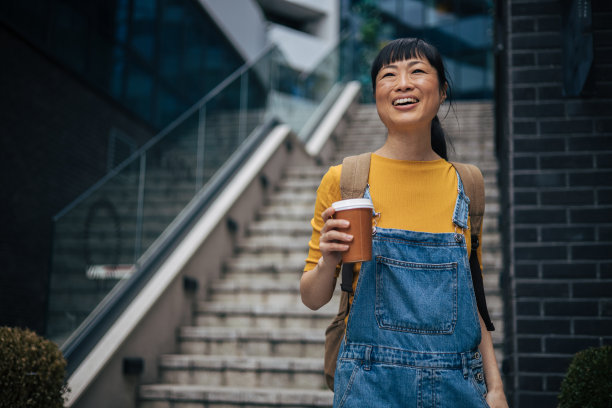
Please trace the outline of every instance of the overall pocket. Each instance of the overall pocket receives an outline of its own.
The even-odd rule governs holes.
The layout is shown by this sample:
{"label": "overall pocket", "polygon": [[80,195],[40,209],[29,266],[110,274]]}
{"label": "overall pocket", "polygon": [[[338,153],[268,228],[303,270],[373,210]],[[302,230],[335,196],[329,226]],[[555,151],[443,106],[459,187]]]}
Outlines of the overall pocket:
{"label": "overall pocket", "polygon": [[383,329],[424,334],[449,334],[453,332],[456,324],[457,316],[457,263],[433,264],[411,263],[378,256],[376,260],[376,301],[375,312],[378,326]]}

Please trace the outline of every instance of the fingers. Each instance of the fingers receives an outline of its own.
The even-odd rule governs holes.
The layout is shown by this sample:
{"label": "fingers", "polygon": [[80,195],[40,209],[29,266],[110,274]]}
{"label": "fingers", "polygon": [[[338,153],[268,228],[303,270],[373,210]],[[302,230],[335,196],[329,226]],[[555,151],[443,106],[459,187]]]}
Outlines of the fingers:
{"label": "fingers", "polygon": [[319,243],[320,250],[323,256],[326,256],[335,253],[335,257],[339,257],[341,252],[347,251],[349,247],[349,243],[353,240],[353,236],[342,231],[340,231],[349,227],[349,222],[345,220],[331,218],[335,212],[333,208],[330,207],[323,212],[322,216],[324,223],[321,233]]}

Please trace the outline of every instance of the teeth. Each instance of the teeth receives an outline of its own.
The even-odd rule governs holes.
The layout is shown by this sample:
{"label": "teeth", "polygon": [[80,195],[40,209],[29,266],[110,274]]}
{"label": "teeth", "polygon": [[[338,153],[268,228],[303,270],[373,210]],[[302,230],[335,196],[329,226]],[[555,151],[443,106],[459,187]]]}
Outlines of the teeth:
{"label": "teeth", "polygon": [[402,104],[407,104],[419,102],[418,101],[416,98],[402,98],[394,101],[393,104],[394,106]]}

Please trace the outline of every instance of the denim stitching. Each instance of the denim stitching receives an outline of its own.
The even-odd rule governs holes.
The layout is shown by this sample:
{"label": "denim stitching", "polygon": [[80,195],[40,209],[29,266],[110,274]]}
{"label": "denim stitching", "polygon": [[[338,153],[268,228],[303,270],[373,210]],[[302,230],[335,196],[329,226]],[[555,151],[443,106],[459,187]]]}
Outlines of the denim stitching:
{"label": "denim stitching", "polygon": [[338,408],[342,408],[344,405],[349,394],[356,376],[358,372],[361,367],[361,364],[356,364],[352,371],[350,378],[344,393],[343,394],[342,398],[338,406]]}

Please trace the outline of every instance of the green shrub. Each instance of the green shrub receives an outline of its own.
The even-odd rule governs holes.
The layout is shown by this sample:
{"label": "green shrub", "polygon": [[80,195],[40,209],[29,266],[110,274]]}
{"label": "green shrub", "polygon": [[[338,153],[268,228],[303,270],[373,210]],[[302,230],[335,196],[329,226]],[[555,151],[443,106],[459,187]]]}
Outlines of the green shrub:
{"label": "green shrub", "polygon": [[558,408],[612,408],[612,346],[604,346],[597,348],[590,348],[580,352],[575,355],[571,362],[566,375],[561,385],[561,391],[558,398],[560,403]]}
{"label": "green shrub", "polygon": [[66,363],[61,352],[55,343],[41,337],[32,331],[24,329],[0,327],[0,408],[20,408],[24,407],[43,408],[63,408],[64,396],[66,389],[64,382]]}

